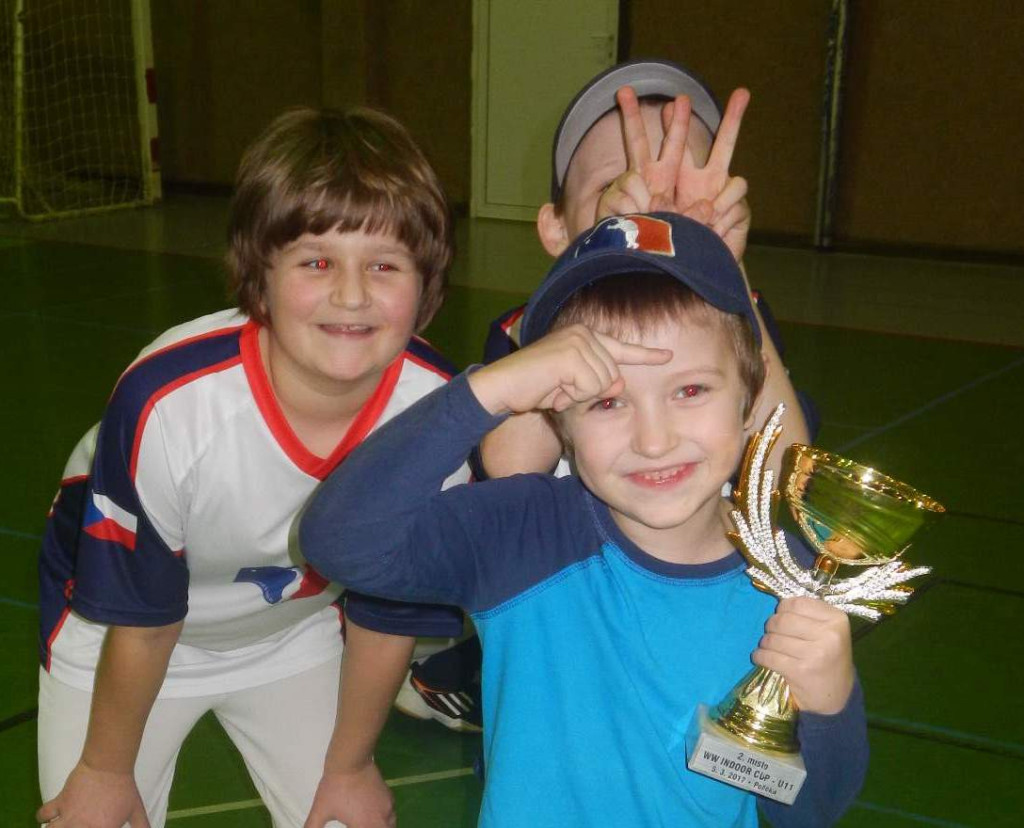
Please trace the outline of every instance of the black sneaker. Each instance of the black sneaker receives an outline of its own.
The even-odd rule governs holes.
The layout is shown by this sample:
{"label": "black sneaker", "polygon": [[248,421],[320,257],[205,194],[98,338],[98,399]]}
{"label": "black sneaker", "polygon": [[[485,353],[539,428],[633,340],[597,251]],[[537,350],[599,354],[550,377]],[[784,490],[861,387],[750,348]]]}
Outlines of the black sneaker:
{"label": "black sneaker", "polygon": [[482,732],[482,721],[480,707],[480,690],[478,681],[466,688],[446,688],[432,687],[423,678],[421,665],[414,662],[396,698],[395,705],[400,711],[412,717],[424,720],[433,719],[454,731],[477,733]]}

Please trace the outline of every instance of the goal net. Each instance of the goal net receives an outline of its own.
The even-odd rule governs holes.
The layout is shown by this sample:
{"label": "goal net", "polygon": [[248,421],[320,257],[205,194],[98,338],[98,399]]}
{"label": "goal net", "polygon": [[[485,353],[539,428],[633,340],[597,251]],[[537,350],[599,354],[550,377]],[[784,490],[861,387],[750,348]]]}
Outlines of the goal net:
{"label": "goal net", "polygon": [[0,0],[0,199],[28,219],[56,218],[151,203],[159,196],[159,175],[156,160],[156,110],[153,84],[148,0]]}

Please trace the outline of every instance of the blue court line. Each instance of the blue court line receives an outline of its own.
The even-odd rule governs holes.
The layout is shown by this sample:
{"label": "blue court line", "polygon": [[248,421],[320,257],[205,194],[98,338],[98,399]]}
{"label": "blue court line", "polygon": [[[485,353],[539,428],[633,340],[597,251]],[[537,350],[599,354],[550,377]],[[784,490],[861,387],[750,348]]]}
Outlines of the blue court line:
{"label": "blue court line", "polygon": [[1012,758],[1024,760],[1024,746],[1017,743],[1001,741],[947,728],[896,718],[878,716],[869,713],[866,718],[869,727],[887,730],[902,735],[934,738],[952,746],[992,753]]}
{"label": "blue court line", "polygon": [[913,822],[945,828],[972,828],[966,824],[940,819],[877,804],[861,800],[853,802],[853,807],[884,814],[897,816]]}
{"label": "blue court line", "polygon": [[42,535],[34,534],[12,529],[5,527],[0,527],[0,535],[4,535],[17,538],[37,541],[37,542],[42,540]]}
{"label": "blue court line", "polygon": [[944,394],[932,400],[920,407],[864,434],[844,444],[836,450],[840,453],[845,453],[850,449],[891,430],[931,410],[968,391],[1014,370],[1024,365],[1024,356],[1002,367],[975,379],[965,385]]}
{"label": "blue court line", "polygon": [[33,603],[23,601],[16,599],[3,596],[0,596],[0,605],[7,605],[35,611],[38,610],[38,605]]}

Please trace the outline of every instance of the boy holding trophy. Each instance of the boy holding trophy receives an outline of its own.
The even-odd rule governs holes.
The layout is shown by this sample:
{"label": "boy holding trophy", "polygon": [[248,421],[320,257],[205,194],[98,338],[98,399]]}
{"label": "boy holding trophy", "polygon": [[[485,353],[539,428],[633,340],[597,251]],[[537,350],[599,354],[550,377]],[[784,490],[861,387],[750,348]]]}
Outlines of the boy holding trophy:
{"label": "boy holding trophy", "polygon": [[[609,217],[571,243],[532,297],[522,320],[522,349],[490,365],[472,369],[396,418],[351,455],[313,497],[300,523],[300,541],[305,555],[322,573],[359,592],[395,599],[458,604],[471,614],[483,643],[483,714],[487,774],[481,826],[650,825],[756,826],[759,805],[776,827],[830,825],[848,808],[863,782],[868,753],[863,703],[853,668],[849,624],[844,612],[807,596],[777,601],[754,587],[727,533],[729,504],[720,493],[737,468],[764,378],[760,330],[741,272],[725,244],[711,229],[673,213]],[[687,770],[686,737],[699,705],[723,697],[752,661],[785,677],[801,713],[798,733],[808,776],[793,805],[784,805]],[[546,410],[579,475],[524,475],[439,491],[440,483],[488,432],[516,412]]]}

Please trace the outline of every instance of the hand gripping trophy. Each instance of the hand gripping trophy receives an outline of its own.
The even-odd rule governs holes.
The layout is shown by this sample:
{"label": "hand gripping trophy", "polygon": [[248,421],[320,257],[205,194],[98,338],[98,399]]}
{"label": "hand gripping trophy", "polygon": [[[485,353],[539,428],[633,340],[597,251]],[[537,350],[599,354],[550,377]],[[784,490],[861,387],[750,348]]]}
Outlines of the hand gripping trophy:
{"label": "hand gripping trophy", "polygon": [[[783,532],[772,525],[780,493],[774,486],[774,471],[764,469],[765,460],[780,435],[784,406],[780,404],[762,431],[754,435],[744,457],[739,484],[732,497],[738,508],[730,513],[737,530],[728,534],[750,564],[747,572],[756,587],[781,598],[810,595],[853,615],[872,621],[893,613],[914,591],[904,583],[931,570],[927,567],[911,567],[900,559],[912,535],[946,511],[942,505],[905,484],[849,460],[809,446],[794,444],[786,451],[781,476],[781,492],[804,536],[819,553],[812,570],[803,569],[793,558]],[[793,803],[806,776],[796,736],[797,710],[784,677],[772,671],[756,666],[710,711],[701,705],[688,741],[689,769],[785,803]],[[835,577],[843,565],[867,568],[859,576]]]}

